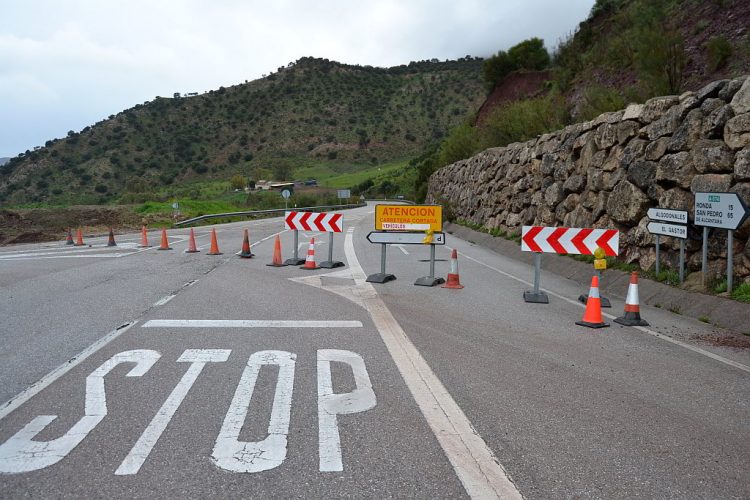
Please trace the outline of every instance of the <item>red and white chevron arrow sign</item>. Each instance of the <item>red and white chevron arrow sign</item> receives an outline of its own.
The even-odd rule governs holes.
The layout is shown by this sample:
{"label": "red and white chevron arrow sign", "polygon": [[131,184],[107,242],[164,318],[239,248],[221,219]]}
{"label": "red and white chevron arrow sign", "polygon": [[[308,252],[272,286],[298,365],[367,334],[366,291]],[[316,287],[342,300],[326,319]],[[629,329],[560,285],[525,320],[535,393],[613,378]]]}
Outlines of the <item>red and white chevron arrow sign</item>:
{"label": "red and white chevron arrow sign", "polygon": [[299,212],[293,211],[285,213],[285,225],[286,229],[295,230],[332,232],[342,232],[343,228],[343,214],[339,213],[330,213]]}
{"label": "red and white chevron arrow sign", "polygon": [[573,228],[529,226],[523,226],[521,247],[522,251],[567,254],[578,254],[591,255],[597,247],[602,248],[607,256],[617,256],[619,249],[619,231],[607,229]]}

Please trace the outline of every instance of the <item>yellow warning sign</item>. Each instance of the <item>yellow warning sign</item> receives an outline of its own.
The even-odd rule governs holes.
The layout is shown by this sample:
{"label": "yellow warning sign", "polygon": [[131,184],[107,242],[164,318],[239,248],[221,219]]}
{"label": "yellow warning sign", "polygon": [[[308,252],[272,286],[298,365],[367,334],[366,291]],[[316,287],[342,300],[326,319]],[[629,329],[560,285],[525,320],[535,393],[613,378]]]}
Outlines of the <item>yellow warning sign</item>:
{"label": "yellow warning sign", "polygon": [[375,230],[430,231],[438,232],[442,231],[442,207],[439,205],[376,205],[375,210]]}

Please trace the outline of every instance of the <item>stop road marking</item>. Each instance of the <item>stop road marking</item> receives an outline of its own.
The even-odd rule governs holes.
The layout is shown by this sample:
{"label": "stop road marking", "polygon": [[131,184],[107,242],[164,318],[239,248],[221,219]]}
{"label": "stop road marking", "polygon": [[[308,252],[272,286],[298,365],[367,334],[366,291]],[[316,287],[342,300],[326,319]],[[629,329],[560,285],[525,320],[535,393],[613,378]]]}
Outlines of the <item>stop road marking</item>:
{"label": "stop road marking", "polygon": [[[285,351],[259,351],[250,356],[216,440],[211,459],[220,468],[234,472],[258,472],[275,468],[282,464],[286,457],[296,355]],[[136,364],[125,377],[143,377],[162,356],[155,350],[133,350],[117,353],[86,377],[85,414],[63,437],[48,441],[31,440],[56,419],[57,415],[42,415],[35,418],[0,446],[0,473],[20,473],[43,469],[60,461],[82,442],[107,414],[104,378],[113,368],[122,363]],[[376,397],[362,357],[352,351],[325,349],[317,351],[318,387],[319,453],[320,472],[343,471],[343,465],[337,415],[358,413],[376,407]],[[186,349],[176,362],[190,364],[184,375],[116,471],[116,475],[130,475],[138,472],[207,363],[225,362],[232,350],[218,349]],[[275,394],[266,439],[254,442],[239,441],[238,437],[246,418],[260,370],[266,366],[278,366]],[[352,369],[356,389],[347,393],[333,393],[330,365],[333,361],[346,364]]]}

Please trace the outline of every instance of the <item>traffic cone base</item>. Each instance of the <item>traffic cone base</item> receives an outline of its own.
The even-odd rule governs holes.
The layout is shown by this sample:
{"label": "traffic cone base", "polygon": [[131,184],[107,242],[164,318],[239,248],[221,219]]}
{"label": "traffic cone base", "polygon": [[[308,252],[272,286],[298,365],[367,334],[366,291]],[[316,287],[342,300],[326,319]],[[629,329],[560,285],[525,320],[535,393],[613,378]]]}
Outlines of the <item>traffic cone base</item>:
{"label": "traffic cone base", "polygon": [[241,250],[237,255],[243,258],[251,258],[255,255],[251,251],[249,242],[249,238],[248,229],[244,229],[244,235]]}
{"label": "traffic cone base", "polygon": [[267,266],[276,267],[284,267],[287,265],[282,262],[281,244],[279,235],[277,235],[274,244],[274,251],[273,256],[272,263],[266,264]]}
{"label": "traffic cone base", "polygon": [[195,238],[194,233],[194,231],[191,227],[189,235],[189,243],[188,247],[185,251],[185,253],[198,253],[199,251],[196,246]]}
{"label": "traffic cone base", "polygon": [[598,277],[593,275],[584,314],[582,320],[575,323],[577,325],[593,328],[602,328],[610,326],[610,325],[602,320],[601,307],[598,285]]}
{"label": "traffic cone base", "polygon": [[215,229],[212,229],[211,238],[211,242],[209,252],[207,252],[207,255],[221,255],[223,254],[219,250],[216,233]]}
{"label": "traffic cone base", "polygon": [[463,289],[464,287],[460,282],[458,270],[457,257],[457,250],[453,249],[451,257],[451,270],[448,274],[446,283],[440,288],[457,289]]}
{"label": "traffic cone base", "polygon": [[300,269],[313,270],[319,269],[315,261],[314,254],[314,236],[310,242],[308,249],[307,256],[304,265],[300,267]]}
{"label": "traffic cone base", "polygon": [[169,245],[167,236],[166,229],[162,230],[161,240],[161,244],[159,248],[156,250],[172,250],[172,249]]}
{"label": "traffic cone base", "polygon": [[645,320],[641,319],[640,314],[638,291],[638,279],[637,272],[632,272],[624,309],[624,315],[615,319],[614,322],[627,326],[648,326],[649,324]]}

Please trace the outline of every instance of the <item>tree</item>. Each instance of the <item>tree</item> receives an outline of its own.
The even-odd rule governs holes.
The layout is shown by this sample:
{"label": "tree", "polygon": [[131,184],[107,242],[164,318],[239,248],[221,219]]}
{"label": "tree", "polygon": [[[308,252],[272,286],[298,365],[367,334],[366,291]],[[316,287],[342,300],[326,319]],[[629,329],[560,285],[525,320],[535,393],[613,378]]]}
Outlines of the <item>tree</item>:
{"label": "tree", "polygon": [[492,90],[500,80],[501,80],[509,73],[515,69],[515,68],[507,52],[501,50],[497,54],[490,57],[483,62],[483,78],[488,90]]}
{"label": "tree", "polygon": [[544,46],[544,40],[535,37],[524,41],[512,47],[508,51],[508,56],[513,65],[516,69],[541,70],[547,67],[550,61],[550,56]]}
{"label": "tree", "polygon": [[246,187],[247,183],[245,177],[239,174],[235,174],[237,175],[232,176],[230,180],[230,185],[232,189],[243,189]]}
{"label": "tree", "polygon": [[274,179],[279,181],[284,180],[289,180],[292,176],[292,167],[288,163],[284,162],[280,162],[273,166],[273,171]]}

